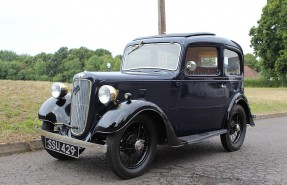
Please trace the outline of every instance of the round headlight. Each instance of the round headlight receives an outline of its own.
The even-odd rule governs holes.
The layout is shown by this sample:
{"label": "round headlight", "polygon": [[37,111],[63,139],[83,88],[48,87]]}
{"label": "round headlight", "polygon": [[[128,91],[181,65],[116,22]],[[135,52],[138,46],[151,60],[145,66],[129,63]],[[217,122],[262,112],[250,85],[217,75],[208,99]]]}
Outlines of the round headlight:
{"label": "round headlight", "polygon": [[57,99],[60,98],[64,97],[67,93],[67,89],[66,85],[65,85],[62,83],[55,82],[57,83],[53,83],[52,86],[51,91],[52,89],[52,96]]}
{"label": "round headlight", "polygon": [[100,102],[104,104],[108,104],[109,102],[114,101],[117,99],[118,94],[117,90],[113,87],[109,85],[105,85],[101,86],[99,90],[98,95]]}

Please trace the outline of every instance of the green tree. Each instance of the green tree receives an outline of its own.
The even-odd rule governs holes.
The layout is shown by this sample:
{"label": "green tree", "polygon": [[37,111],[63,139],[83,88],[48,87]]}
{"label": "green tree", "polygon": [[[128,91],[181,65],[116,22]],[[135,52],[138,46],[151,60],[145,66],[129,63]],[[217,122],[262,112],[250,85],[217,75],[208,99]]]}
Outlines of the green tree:
{"label": "green tree", "polygon": [[100,67],[100,71],[108,71],[107,64],[110,63],[111,65],[111,71],[112,69],[114,64],[113,57],[110,55],[105,55],[100,57],[99,56]]}
{"label": "green tree", "polygon": [[277,60],[276,61],[275,66],[275,70],[279,76],[285,77],[283,76],[285,75],[286,77],[287,67],[287,50],[281,50],[279,54],[280,54]]}
{"label": "green tree", "polygon": [[100,56],[96,55],[92,56],[89,60],[85,62],[85,65],[84,70],[91,71],[107,71],[107,64],[110,63],[111,65],[111,71],[119,71],[121,62],[121,58],[120,56],[116,56],[114,59],[109,53],[108,55],[104,55]]}
{"label": "green tree", "polygon": [[23,64],[20,62],[15,61],[9,62],[3,62],[3,60],[0,64],[0,78],[3,79],[17,80],[18,79],[18,75],[19,71],[23,68]]}
{"label": "green tree", "polygon": [[13,51],[1,50],[0,53],[0,60],[7,62],[16,61],[18,59],[18,55],[14,52]]}
{"label": "green tree", "polygon": [[[63,66],[64,72],[63,72],[61,77],[63,81],[67,82],[71,82],[72,81],[72,77],[76,74],[82,71],[83,71],[81,61],[77,58],[70,60],[65,60],[63,64]],[[59,77],[59,75],[56,76]]]}
{"label": "green tree", "polygon": [[33,67],[33,66],[35,62],[34,57],[32,56],[22,56],[21,58],[20,56],[20,61],[26,64],[27,67]]}
{"label": "green tree", "polygon": [[110,51],[103,49],[91,50],[84,47],[77,48],[73,49],[69,49],[66,47],[61,47],[58,51],[53,54],[48,54],[43,52],[34,56],[24,55],[18,55],[12,51],[0,51],[0,79],[27,80],[40,80],[55,81],[70,82],[73,76],[78,73],[84,70],[95,71],[107,71],[107,63],[111,63],[111,70],[118,71],[120,66],[121,56],[116,56],[114,59]]}
{"label": "green tree", "polygon": [[257,71],[258,72],[260,72],[260,63],[253,54],[249,53],[248,53],[244,55],[244,65],[245,65]]}
{"label": "green tree", "polygon": [[96,55],[100,57],[106,55],[112,56],[111,52],[105,49],[101,48],[99,50],[98,48],[95,52]]}
{"label": "green tree", "polygon": [[3,62],[0,58],[0,79],[6,79],[7,74],[5,73],[7,73],[5,65],[6,65],[6,62]]}
{"label": "green tree", "polygon": [[94,55],[88,59],[85,63],[85,65],[84,70],[91,71],[99,71],[100,69],[101,64],[100,57],[96,55]]}
{"label": "green tree", "polygon": [[256,55],[262,58],[262,66],[265,73],[268,72],[275,71],[274,75],[278,76],[285,75],[286,77],[287,71],[286,62],[287,62],[286,58],[287,44],[287,18],[286,20],[287,14],[287,0],[268,0],[266,5],[263,9],[262,14],[257,26],[253,26],[250,30],[249,34],[251,37],[251,45],[254,49]]}
{"label": "green tree", "polygon": [[[34,64],[33,68],[34,74],[36,78],[37,79],[46,80],[46,77],[49,71],[47,69],[47,62],[42,61],[44,60],[38,59],[36,63]],[[44,79],[40,77],[45,76],[45,78]]]}
{"label": "green tree", "polygon": [[68,52],[70,52],[69,58],[68,56],[68,60],[78,59],[80,62],[82,66],[84,66],[84,62],[86,61],[93,55],[94,51],[91,50],[84,47],[81,47],[77,49],[72,49]]}
{"label": "green tree", "polygon": [[[52,57],[52,61],[48,63],[48,66],[47,66],[50,71],[49,72],[49,76],[55,78],[53,77],[58,76],[57,79],[60,79],[60,77],[59,77],[63,71],[61,66],[62,66],[64,60],[65,60],[69,57],[70,53],[68,48],[66,47],[62,47],[57,51],[56,51],[54,55]],[[57,80],[60,81],[62,80]]]}
{"label": "green tree", "polygon": [[112,71],[119,71],[120,69],[121,64],[122,60],[122,55],[118,55],[116,56],[115,56],[113,61],[114,61],[112,65]]}

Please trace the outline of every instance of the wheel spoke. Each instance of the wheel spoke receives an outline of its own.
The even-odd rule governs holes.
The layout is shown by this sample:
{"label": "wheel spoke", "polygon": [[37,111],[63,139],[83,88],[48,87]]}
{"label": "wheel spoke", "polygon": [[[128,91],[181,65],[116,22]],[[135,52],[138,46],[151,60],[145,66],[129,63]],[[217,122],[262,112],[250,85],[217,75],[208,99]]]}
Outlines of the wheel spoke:
{"label": "wheel spoke", "polygon": [[144,140],[146,140],[145,136],[145,132],[143,132],[142,135],[141,139]]}
{"label": "wheel spoke", "polygon": [[232,143],[234,140],[234,134],[232,134],[231,137]]}
{"label": "wheel spoke", "polygon": [[138,134],[137,139],[141,138],[140,137],[140,132],[141,126],[139,126],[138,130]]}
{"label": "wheel spoke", "polygon": [[237,114],[234,114],[231,120],[230,126],[230,130],[229,132],[230,138],[232,143],[236,143],[240,138],[241,136],[241,132],[242,122],[241,115],[239,113],[235,113]]}
{"label": "wheel spoke", "polygon": [[239,124],[239,114],[236,114],[236,124]]}
{"label": "wheel spoke", "polygon": [[121,141],[120,150],[120,157],[122,164],[128,168],[134,168],[138,166],[143,161],[147,154],[150,136],[149,135],[149,131],[146,126],[142,123],[133,123],[127,129],[123,135],[123,137]]}

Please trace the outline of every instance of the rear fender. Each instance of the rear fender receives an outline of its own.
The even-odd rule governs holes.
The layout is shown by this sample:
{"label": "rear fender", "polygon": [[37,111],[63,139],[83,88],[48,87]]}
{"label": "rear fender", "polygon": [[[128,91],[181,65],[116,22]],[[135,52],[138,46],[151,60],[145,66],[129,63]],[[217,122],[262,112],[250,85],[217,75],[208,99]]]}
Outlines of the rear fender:
{"label": "rear fender", "polygon": [[247,119],[247,124],[250,124],[251,126],[255,126],[255,125],[252,114],[251,113],[250,107],[249,107],[247,98],[242,94],[241,93],[237,93],[233,98],[230,104],[229,105],[227,112],[227,120],[226,118],[227,122],[230,118],[231,109],[237,104],[241,105],[245,111]]}
{"label": "rear fender", "polygon": [[40,120],[52,123],[62,123],[69,124],[70,120],[70,115],[71,95],[69,92],[64,98],[60,99],[56,99],[52,97],[45,101],[40,108],[38,113],[38,117]]}
{"label": "rear fender", "polygon": [[169,145],[174,146],[181,146],[182,142],[179,140],[175,134],[171,124],[168,119],[164,112],[158,106],[153,103],[143,100],[133,100],[130,102],[124,102],[116,106],[112,109],[105,113],[98,122],[94,130],[94,133],[113,133],[117,132],[126,127],[131,120],[136,116],[140,114],[143,114],[148,112],[152,112],[156,114],[161,118],[161,122],[157,122],[154,124],[164,124],[164,126],[165,130],[159,130],[162,132],[166,132],[167,141]]}

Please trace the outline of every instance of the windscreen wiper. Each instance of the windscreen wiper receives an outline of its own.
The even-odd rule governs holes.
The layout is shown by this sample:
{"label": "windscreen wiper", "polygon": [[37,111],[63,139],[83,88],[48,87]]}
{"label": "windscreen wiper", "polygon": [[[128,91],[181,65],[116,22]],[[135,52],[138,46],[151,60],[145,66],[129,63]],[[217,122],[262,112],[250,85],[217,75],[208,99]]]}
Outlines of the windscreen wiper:
{"label": "windscreen wiper", "polygon": [[128,53],[128,55],[135,51],[144,45],[145,43],[143,41],[139,44],[133,49]]}

